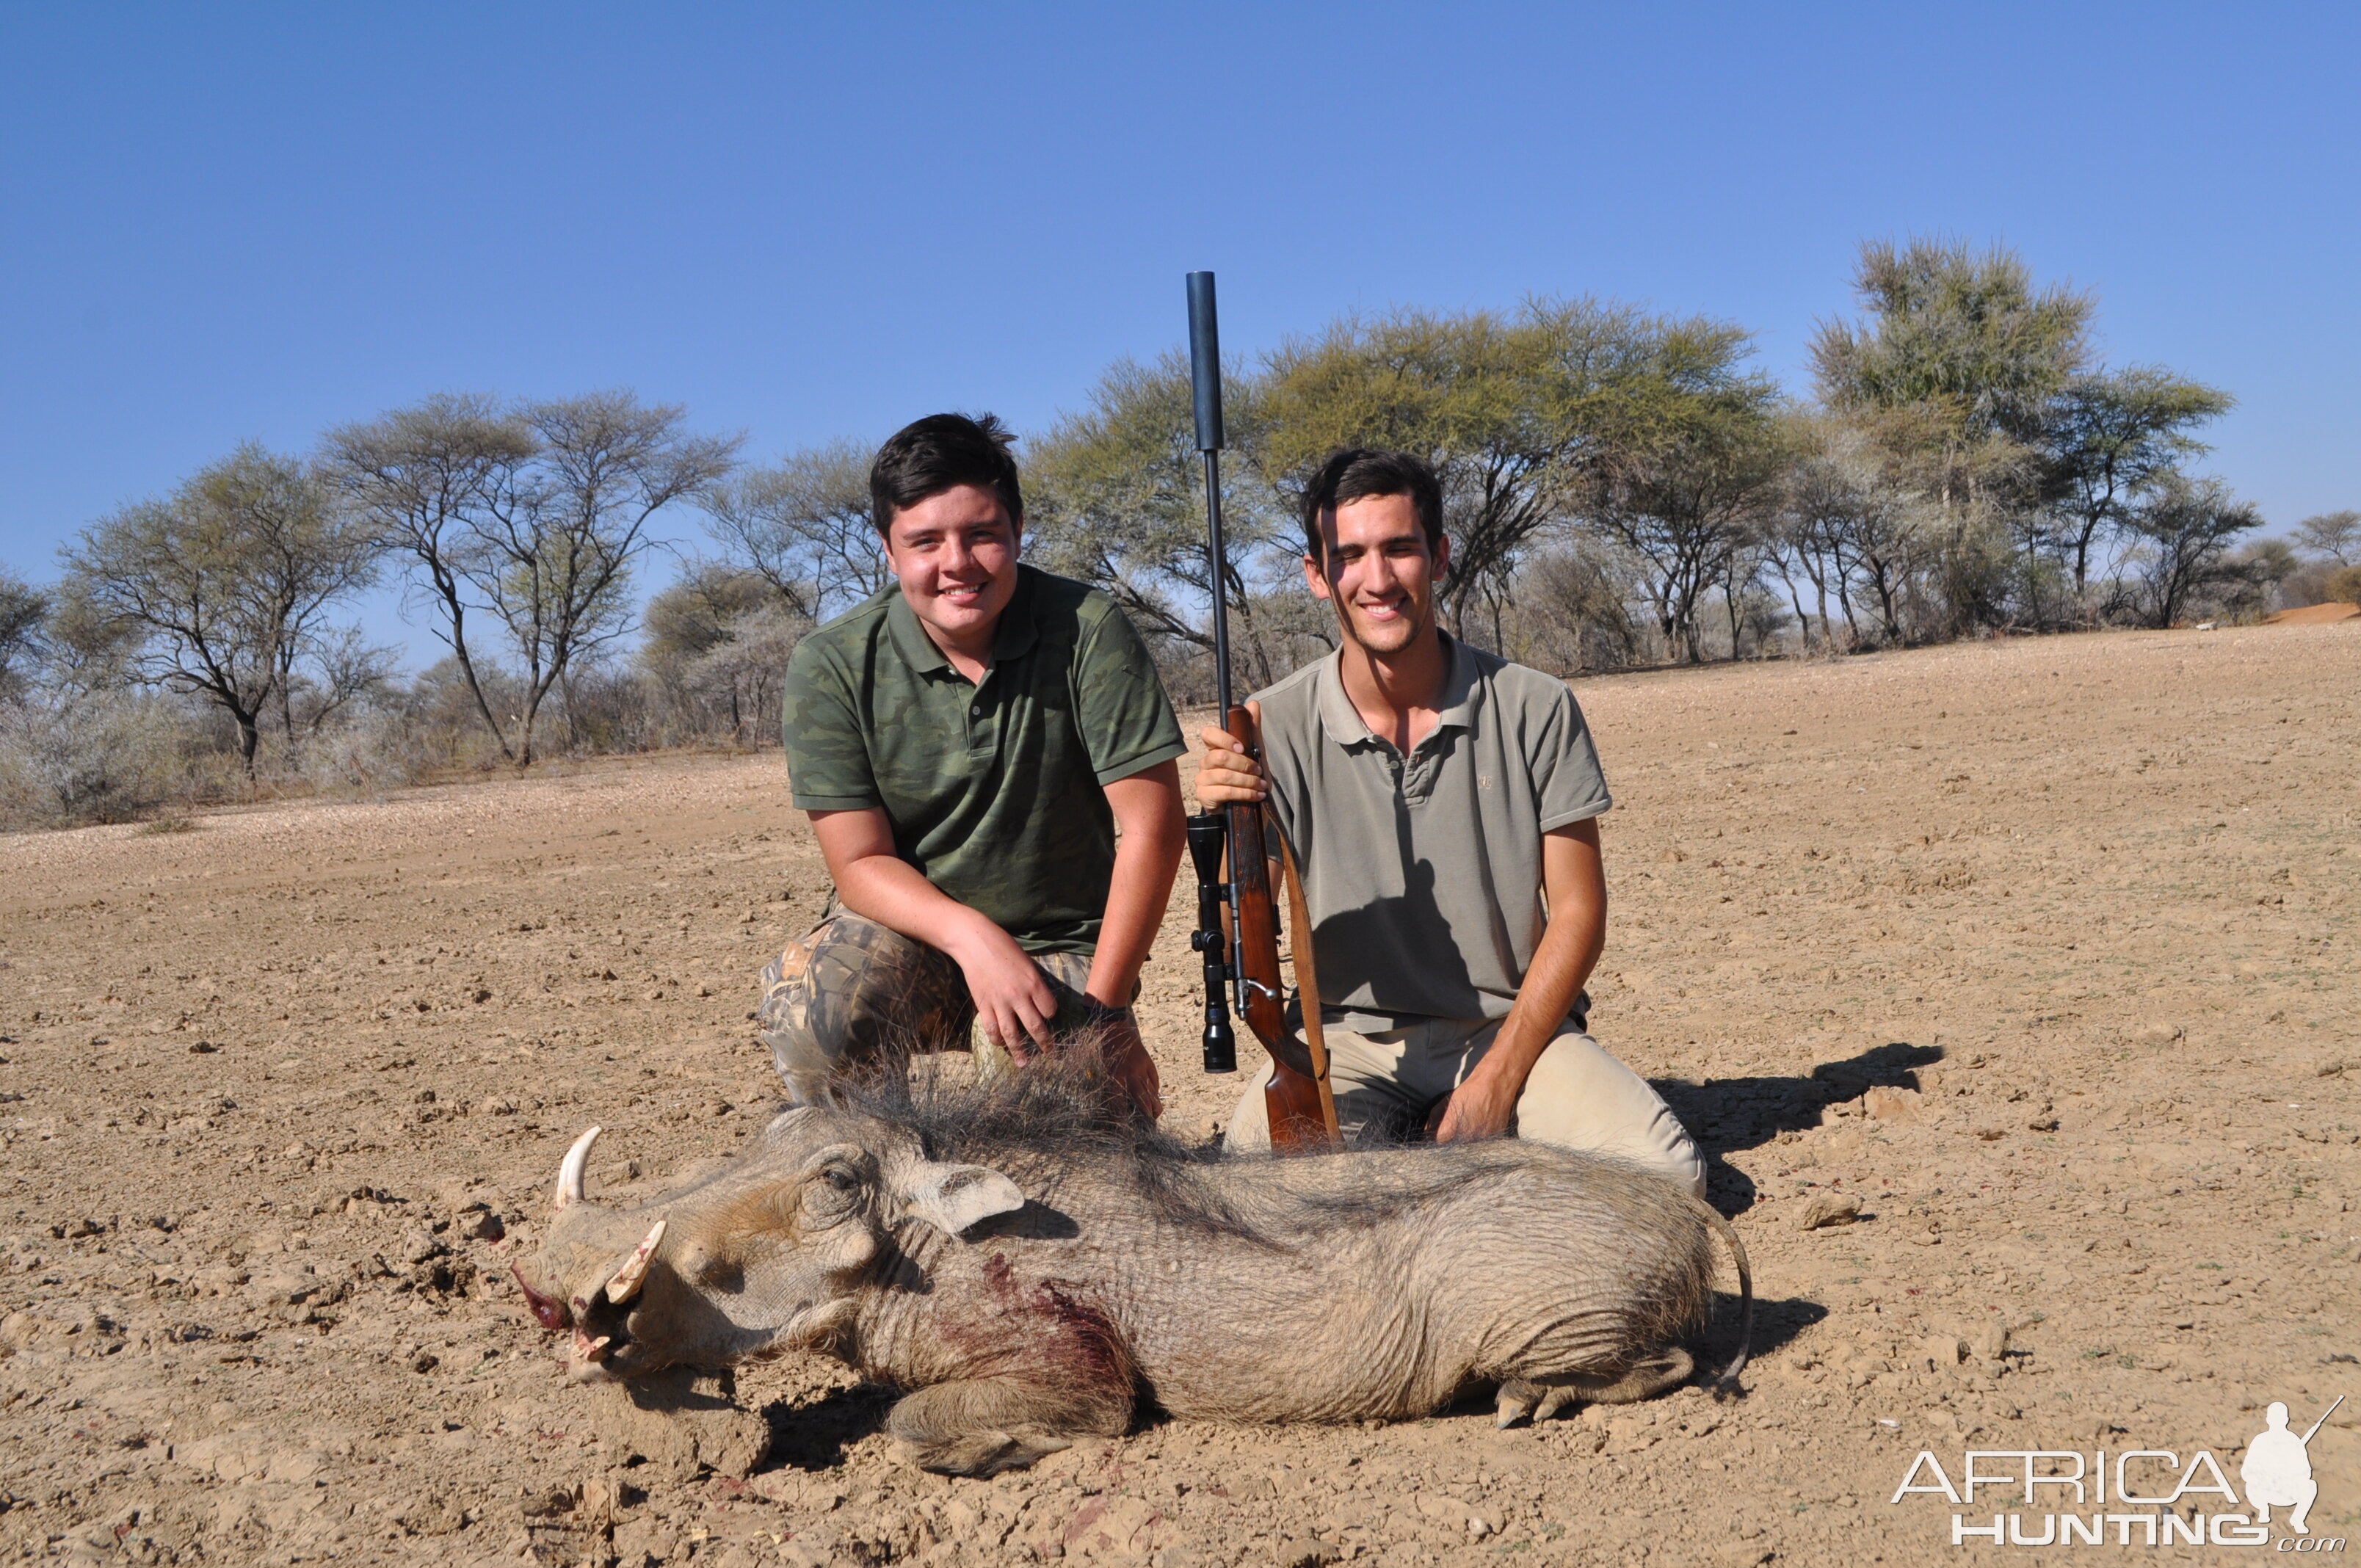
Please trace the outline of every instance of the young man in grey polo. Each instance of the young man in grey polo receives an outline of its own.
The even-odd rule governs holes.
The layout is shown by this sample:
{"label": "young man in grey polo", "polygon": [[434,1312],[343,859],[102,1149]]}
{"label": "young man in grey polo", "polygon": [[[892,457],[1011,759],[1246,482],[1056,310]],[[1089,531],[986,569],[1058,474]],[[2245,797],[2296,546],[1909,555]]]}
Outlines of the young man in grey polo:
{"label": "young man in grey polo", "polygon": [[[1510,1134],[1634,1160],[1703,1195],[1703,1167],[1694,1145],[1660,1096],[1587,1036],[1582,989],[1604,946],[1606,894],[1597,820],[1611,803],[1587,729],[1565,683],[1467,646],[1435,625],[1433,591],[1449,567],[1439,482],[1421,462],[1400,454],[1354,449],[1329,457],[1305,493],[1307,583],[1336,609],[1340,651],[1259,693],[1260,765],[1227,732],[1209,728],[1196,793],[1205,805],[1268,798],[1298,857],[1309,905],[1339,1120],[1348,1137],[1465,1139]],[[1258,1074],[1228,1125],[1232,1148],[1267,1147],[1268,1132]]]}
{"label": "young man in grey polo", "polygon": [[995,421],[944,413],[916,422],[887,441],[872,466],[872,500],[893,584],[800,641],[786,670],[783,725],[795,805],[808,812],[836,888],[828,916],[765,969],[760,1025],[791,1094],[807,1102],[835,1075],[910,1049],[966,1048],[972,1026],[1020,1062],[1089,1022],[1103,1026],[1110,1064],[1149,1119],[1159,1112],[1157,1074],[1128,1007],[1169,897],[1184,836],[1176,760],[1186,746],[1147,648],[1106,594],[1018,563],[1024,507],[1009,433]]}

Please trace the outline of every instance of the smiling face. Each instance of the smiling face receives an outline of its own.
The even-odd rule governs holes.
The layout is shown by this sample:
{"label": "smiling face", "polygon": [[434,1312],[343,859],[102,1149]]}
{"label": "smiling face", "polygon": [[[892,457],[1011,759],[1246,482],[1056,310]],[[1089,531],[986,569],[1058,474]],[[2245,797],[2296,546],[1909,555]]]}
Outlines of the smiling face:
{"label": "smiling face", "polygon": [[1304,559],[1305,578],[1314,595],[1335,604],[1341,629],[1359,646],[1375,655],[1397,654],[1431,630],[1433,624],[1433,589],[1448,569],[1449,540],[1440,538],[1431,548],[1412,498],[1407,495],[1367,496],[1338,504],[1324,532],[1328,557],[1324,566],[1309,554]]}
{"label": "smiling face", "polygon": [[886,555],[906,602],[936,643],[946,651],[980,658],[988,652],[999,617],[1015,592],[1017,578],[1018,529],[996,495],[975,486],[961,484],[896,510],[885,534]]}

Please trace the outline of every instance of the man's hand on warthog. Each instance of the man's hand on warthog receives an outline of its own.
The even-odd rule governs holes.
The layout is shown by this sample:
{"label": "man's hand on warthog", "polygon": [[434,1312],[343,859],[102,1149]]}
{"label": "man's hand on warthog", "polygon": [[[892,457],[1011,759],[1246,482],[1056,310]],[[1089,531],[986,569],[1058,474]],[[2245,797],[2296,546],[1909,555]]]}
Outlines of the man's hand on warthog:
{"label": "man's hand on warthog", "polygon": [[1038,1049],[1048,1049],[1055,1044],[1051,1025],[1058,1009],[1057,998],[1041,970],[1009,934],[986,917],[977,916],[965,938],[948,949],[960,966],[976,1008],[978,1022],[988,1042],[1005,1050],[1020,1065],[1032,1061]]}
{"label": "man's hand on warthog", "polygon": [[1160,1076],[1155,1063],[1146,1048],[1136,1024],[1126,1014],[1102,1025],[1100,1048],[1109,1072],[1120,1083],[1148,1122],[1153,1123],[1161,1115]]}
{"label": "man's hand on warthog", "polygon": [[1484,1072],[1480,1064],[1430,1115],[1429,1129],[1437,1144],[1496,1137],[1507,1133],[1513,1121],[1521,1085],[1510,1082],[1504,1074]]}

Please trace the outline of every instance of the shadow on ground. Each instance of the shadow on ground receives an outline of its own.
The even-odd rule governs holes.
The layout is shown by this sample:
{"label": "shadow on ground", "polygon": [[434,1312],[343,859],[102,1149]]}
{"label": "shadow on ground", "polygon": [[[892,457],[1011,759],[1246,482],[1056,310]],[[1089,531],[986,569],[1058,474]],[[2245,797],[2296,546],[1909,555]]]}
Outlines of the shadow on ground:
{"label": "shadow on ground", "polygon": [[[1784,1347],[1806,1329],[1823,1321],[1828,1314],[1825,1306],[1803,1298],[1764,1299],[1757,1297],[1749,1357],[1759,1360]],[[1738,1345],[1741,1308],[1736,1295],[1717,1292],[1712,1329],[1703,1341],[1699,1361],[1699,1379],[1708,1381],[1733,1359]]]}
{"label": "shadow on ground", "polygon": [[1699,1085],[1684,1080],[1655,1080],[1651,1082],[1695,1139],[1707,1163],[1708,1201],[1728,1216],[1744,1212],[1757,1200],[1756,1183],[1725,1159],[1728,1154],[1773,1142],[1782,1133],[1818,1126],[1825,1108],[1859,1098],[1874,1086],[1918,1088],[1916,1069],[1943,1059],[1943,1048],[1897,1042],[1876,1047],[1850,1058],[1814,1066],[1808,1076],[1710,1079]]}
{"label": "shadow on ground", "polygon": [[764,1469],[791,1468],[810,1472],[838,1469],[846,1463],[848,1447],[884,1429],[887,1412],[901,1394],[893,1388],[864,1382],[850,1388],[834,1388],[818,1401],[774,1400],[760,1411],[770,1426],[771,1441],[763,1464]]}

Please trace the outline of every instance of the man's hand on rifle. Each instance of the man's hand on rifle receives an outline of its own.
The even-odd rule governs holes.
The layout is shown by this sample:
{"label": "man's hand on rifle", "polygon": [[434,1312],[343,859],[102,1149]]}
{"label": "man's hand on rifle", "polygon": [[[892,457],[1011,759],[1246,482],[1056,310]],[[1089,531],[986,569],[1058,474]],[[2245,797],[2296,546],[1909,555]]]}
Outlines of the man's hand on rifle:
{"label": "man's hand on rifle", "polygon": [[[1209,726],[1200,731],[1204,751],[1194,789],[1202,809],[1237,804],[1257,804],[1268,798],[1268,787],[1260,763],[1246,753],[1243,740],[1222,729]],[[1251,703],[1247,706],[1259,724],[1259,705]]]}

